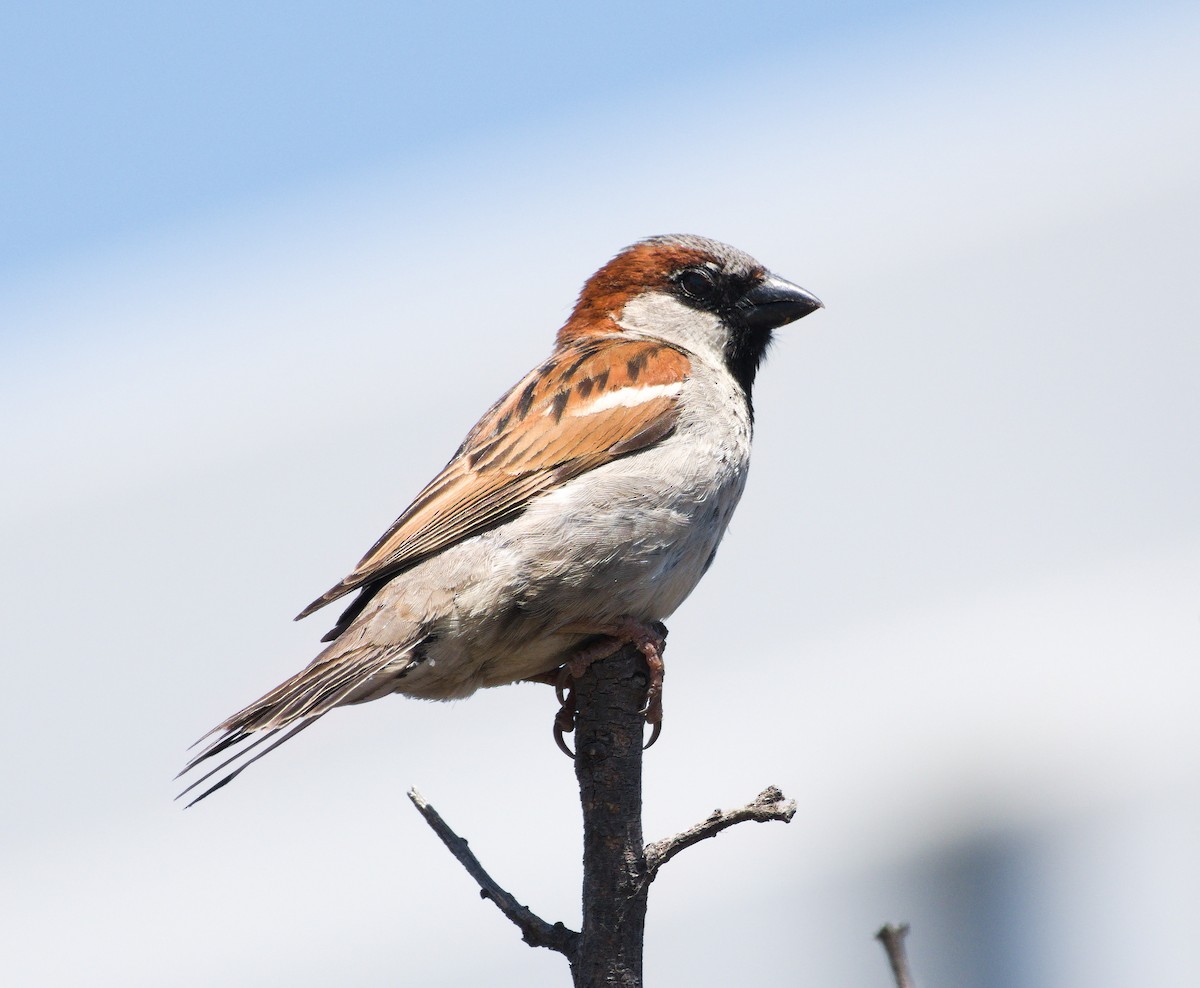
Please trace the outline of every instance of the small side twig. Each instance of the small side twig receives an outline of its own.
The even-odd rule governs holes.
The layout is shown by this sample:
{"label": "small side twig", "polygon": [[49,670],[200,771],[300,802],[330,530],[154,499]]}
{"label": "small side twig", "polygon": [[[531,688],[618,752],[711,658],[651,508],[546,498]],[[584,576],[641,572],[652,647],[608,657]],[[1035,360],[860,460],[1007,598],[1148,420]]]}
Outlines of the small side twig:
{"label": "small side twig", "polygon": [[489,876],[467,846],[415,789],[409,792],[410,799],[440,839],[505,916],[519,928],[526,943],[555,950],[568,958],[574,988],[643,988],[643,938],[649,888],[660,867],[681,851],[740,822],[791,821],[797,806],[772,785],[744,808],[715,812],[691,829],[662,841],[645,844],[641,824],[644,709],[647,687],[646,661],[632,642],[605,659],[594,662],[575,682],[575,766],[583,818],[583,883],[581,932],[574,932],[560,923],[549,924],[518,903]]}
{"label": "small side twig", "polygon": [[766,822],[775,821],[790,822],[796,811],[796,801],[787,799],[777,787],[770,786],[758,795],[754,801],[738,809],[726,811],[716,810],[705,820],[689,829],[672,837],[648,844],[645,849],[647,869],[647,880],[652,882],[661,866],[683,850],[736,824],[743,822]]}
{"label": "small side twig", "polygon": [[491,900],[509,920],[518,927],[525,942],[534,947],[546,947],[565,955],[574,964],[579,934],[560,923],[550,924],[519,903],[516,899],[493,880],[470,850],[467,841],[455,833],[415,787],[408,792],[408,797],[440,839],[480,887],[480,897]]}
{"label": "small side twig", "polygon": [[911,975],[904,941],[909,931],[909,926],[906,922],[898,925],[889,923],[884,925],[876,934],[876,939],[882,943],[890,963],[897,988],[916,988]]}

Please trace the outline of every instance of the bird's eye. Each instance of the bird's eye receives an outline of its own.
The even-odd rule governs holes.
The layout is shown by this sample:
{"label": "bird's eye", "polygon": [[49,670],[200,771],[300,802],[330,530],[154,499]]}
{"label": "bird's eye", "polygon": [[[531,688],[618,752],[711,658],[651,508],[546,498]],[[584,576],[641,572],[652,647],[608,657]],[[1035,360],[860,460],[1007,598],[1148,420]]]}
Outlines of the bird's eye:
{"label": "bird's eye", "polygon": [[684,293],[699,301],[708,302],[713,300],[716,295],[716,286],[712,274],[705,268],[692,268],[684,271],[677,277],[677,282]]}

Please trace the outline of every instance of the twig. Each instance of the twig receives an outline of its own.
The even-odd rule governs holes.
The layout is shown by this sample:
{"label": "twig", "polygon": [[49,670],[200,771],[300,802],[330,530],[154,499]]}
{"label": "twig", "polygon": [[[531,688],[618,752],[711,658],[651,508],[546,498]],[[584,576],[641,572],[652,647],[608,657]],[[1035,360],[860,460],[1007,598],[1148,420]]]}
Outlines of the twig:
{"label": "twig", "polygon": [[649,844],[645,850],[647,866],[647,880],[652,881],[663,864],[688,847],[709,838],[734,825],[745,821],[760,822],[780,821],[789,823],[797,810],[795,800],[787,800],[778,788],[770,786],[758,795],[754,801],[738,809],[727,811],[715,810],[707,819],[687,830],[672,837]]}
{"label": "twig", "polygon": [[888,924],[884,925],[876,934],[876,938],[883,944],[898,988],[916,988],[909,967],[904,941],[909,931],[909,926],[906,922],[898,925]]}
{"label": "twig", "polygon": [[493,880],[469,849],[467,841],[455,833],[415,787],[408,792],[408,797],[440,839],[480,887],[481,897],[492,901],[508,919],[520,929],[524,941],[534,947],[545,947],[564,954],[573,964],[580,935],[560,923],[549,924],[520,903]]}
{"label": "twig", "polygon": [[438,836],[503,914],[521,930],[523,939],[532,946],[544,946],[568,957],[574,988],[643,988],[643,937],[649,887],[659,868],[682,850],[740,822],[791,821],[797,806],[774,787],[768,787],[751,803],[737,810],[717,811],[695,827],[668,839],[644,845],[641,821],[642,748],[647,677],[642,653],[632,644],[590,666],[574,683],[576,752],[574,766],[579,785],[583,822],[583,919],[580,933],[540,919],[494,882],[468,848],[415,789],[408,796]]}

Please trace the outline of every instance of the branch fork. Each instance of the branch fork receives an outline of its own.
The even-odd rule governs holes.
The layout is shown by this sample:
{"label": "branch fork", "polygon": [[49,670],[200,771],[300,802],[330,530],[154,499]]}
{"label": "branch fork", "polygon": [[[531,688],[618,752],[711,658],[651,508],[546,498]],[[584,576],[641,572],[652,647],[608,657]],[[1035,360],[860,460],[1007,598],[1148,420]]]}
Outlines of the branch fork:
{"label": "branch fork", "polygon": [[519,930],[525,943],[554,950],[568,958],[576,988],[599,985],[641,988],[643,931],[649,887],[664,864],[684,850],[741,822],[791,822],[797,806],[772,785],[739,809],[714,811],[703,821],[675,836],[643,845],[641,828],[642,709],[648,682],[644,661],[635,644],[589,667],[576,683],[576,774],[579,782],[584,824],[583,922],[581,932],[544,920],[516,900],[489,875],[466,844],[415,788],[407,794],[418,811],[479,887],[482,898],[490,899]]}
{"label": "branch fork", "polygon": [[[573,960],[581,934],[558,922],[552,924],[538,916],[497,883],[484,868],[469,847],[468,841],[458,835],[445,821],[421,792],[414,788],[406,795],[442,842],[479,886],[480,897],[491,901],[520,930],[523,941],[533,947],[547,947]],[[672,837],[647,844],[644,849],[645,871],[644,886],[648,886],[655,878],[661,866],[685,849],[738,823],[779,821],[789,823],[796,812],[796,801],[786,799],[778,788],[770,786],[752,802],[735,810],[715,810],[704,821]]]}

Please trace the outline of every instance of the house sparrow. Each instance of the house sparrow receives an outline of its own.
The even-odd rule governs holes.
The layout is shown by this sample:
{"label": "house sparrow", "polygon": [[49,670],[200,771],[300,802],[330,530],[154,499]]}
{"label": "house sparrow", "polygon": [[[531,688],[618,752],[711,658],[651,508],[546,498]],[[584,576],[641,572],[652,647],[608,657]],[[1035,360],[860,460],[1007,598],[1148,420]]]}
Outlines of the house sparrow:
{"label": "house sparrow", "polygon": [[[297,620],[350,593],[357,594],[322,641],[331,643],[308,667],[208,732],[219,735],[185,766],[184,773],[221,752],[238,751],[184,791],[239,763],[192,802],[224,786],[250,764],[337,706],[363,702],[396,692],[439,701],[466,697],[478,689],[527,680],[567,683],[590,662],[631,642],[645,654],[651,671],[646,714],[655,729],[661,720],[662,637],[649,625],[671,616],[708,569],[746,482],[753,422],[751,387],[774,330],[822,307],[817,297],[769,272],[750,255],[697,235],[651,237],[624,250],[588,279],[551,355],[488,410],[446,465],[345,579],[307,606]],[[569,711],[557,719],[557,731],[571,728]],[[250,751],[271,738],[272,744],[250,757]]]}

